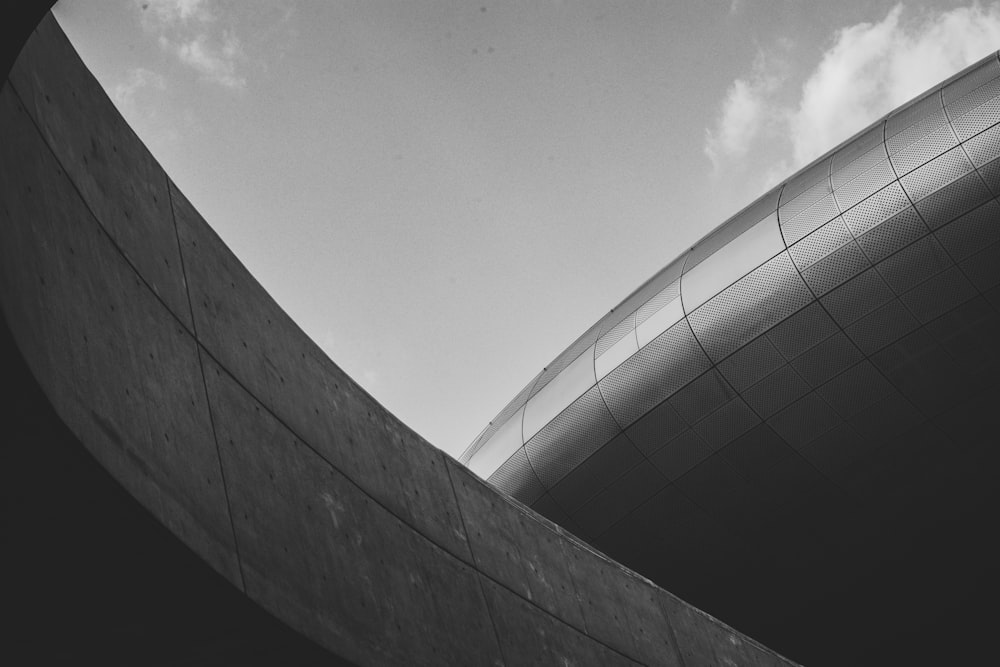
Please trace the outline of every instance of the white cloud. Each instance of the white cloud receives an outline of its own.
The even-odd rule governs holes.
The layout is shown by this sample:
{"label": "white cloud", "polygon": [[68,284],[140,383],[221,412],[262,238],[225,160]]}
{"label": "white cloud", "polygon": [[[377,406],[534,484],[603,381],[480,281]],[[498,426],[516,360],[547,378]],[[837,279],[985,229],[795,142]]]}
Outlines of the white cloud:
{"label": "white cloud", "polygon": [[717,172],[725,162],[745,156],[753,142],[772,120],[769,96],[779,88],[783,81],[782,66],[778,59],[768,57],[761,51],[755,59],[752,72],[749,77],[735,80],[727,91],[718,120],[714,128],[707,129],[704,149]]}
{"label": "white cloud", "polygon": [[245,88],[246,78],[240,71],[240,66],[246,59],[241,43],[233,29],[222,27],[218,14],[213,11],[209,0],[137,0],[143,12],[143,26],[146,31],[155,34],[160,47],[176,56],[180,62],[198,72],[203,80],[234,89]]}
{"label": "white cloud", "polygon": [[177,44],[166,42],[167,48],[175,51],[180,60],[200,73],[205,80],[223,85],[230,88],[243,88],[246,84],[246,78],[237,74],[237,62],[242,55],[239,40],[229,32],[223,37],[221,45],[212,45],[206,35],[202,34],[188,41]]}
{"label": "white cloud", "polygon": [[136,108],[135,97],[141,89],[151,87],[161,91],[166,90],[166,81],[160,74],[144,68],[132,68],[128,73],[126,80],[113,86],[111,93],[113,99],[119,109],[126,117],[135,112]]}
{"label": "white cloud", "polygon": [[208,9],[206,0],[137,0],[136,4],[146,13],[144,20],[172,24],[180,22],[195,21],[206,22],[212,20],[212,16]]}
{"label": "white cloud", "polygon": [[[927,11],[913,16],[899,3],[882,20],[845,27],[834,32],[830,44],[796,93],[784,81],[770,86],[758,83],[767,79],[756,62],[750,77],[733,82],[723,102],[718,124],[706,132],[705,151],[716,170],[739,166],[740,159],[766,139],[771,146],[783,144],[785,154],[773,158],[774,166],[760,171],[771,174],[778,166],[790,170],[802,166],[903,103],[1000,47],[1000,4],[975,4],[946,11]],[[795,102],[784,102],[792,92]]]}

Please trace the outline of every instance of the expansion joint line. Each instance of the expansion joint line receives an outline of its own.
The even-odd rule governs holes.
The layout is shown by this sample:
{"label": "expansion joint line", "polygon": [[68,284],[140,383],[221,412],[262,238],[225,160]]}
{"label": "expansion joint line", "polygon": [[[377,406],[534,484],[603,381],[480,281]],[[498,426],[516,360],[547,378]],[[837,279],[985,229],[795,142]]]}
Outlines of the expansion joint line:
{"label": "expansion joint line", "polygon": [[201,344],[197,332],[190,292],[190,285],[186,272],[184,257],[180,241],[173,198],[173,189],[169,178],[164,171],[167,189],[167,196],[170,206],[171,216],[184,285],[191,321],[192,333],[197,355],[203,390],[218,461],[219,469],[233,541],[234,549],[240,576],[242,591],[246,594],[247,590],[238,537],[236,533],[232,507],[214,417],[210,395],[208,391]]}

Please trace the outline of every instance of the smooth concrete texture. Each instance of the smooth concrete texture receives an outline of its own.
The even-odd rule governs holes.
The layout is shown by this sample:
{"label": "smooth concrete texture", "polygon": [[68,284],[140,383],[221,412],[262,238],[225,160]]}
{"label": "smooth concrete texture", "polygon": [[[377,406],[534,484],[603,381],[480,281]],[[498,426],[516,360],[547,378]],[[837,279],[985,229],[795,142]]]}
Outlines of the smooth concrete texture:
{"label": "smooth concrete texture", "polygon": [[545,664],[784,665],[791,663],[602,555],[539,515],[503,495],[406,428],[332,363],[286,316],[181,195],[115,110],[49,14],[33,34],[0,94],[0,193],[0,304],[17,348],[60,419],[103,467],[160,522],[225,579],[274,616],[343,659],[360,664],[491,665]]}

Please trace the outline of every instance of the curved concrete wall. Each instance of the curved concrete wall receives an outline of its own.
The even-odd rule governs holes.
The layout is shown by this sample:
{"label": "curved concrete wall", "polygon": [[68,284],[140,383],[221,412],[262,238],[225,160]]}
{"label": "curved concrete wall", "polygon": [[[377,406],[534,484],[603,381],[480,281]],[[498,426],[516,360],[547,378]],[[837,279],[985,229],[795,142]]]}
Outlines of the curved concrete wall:
{"label": "curved concrete wall", "polygon": [[499,493],[400,423],[331,362],[278,307],[180,193],[114,109],[49,14],[33,34],[0,94],[0,193],[0,304],[17,345],[59,415],[104,467],[159,520],[235,586],[278,618],[341,656],[361,664],[542,664],[785,665],[787,661],[586,546],[562,529]]}

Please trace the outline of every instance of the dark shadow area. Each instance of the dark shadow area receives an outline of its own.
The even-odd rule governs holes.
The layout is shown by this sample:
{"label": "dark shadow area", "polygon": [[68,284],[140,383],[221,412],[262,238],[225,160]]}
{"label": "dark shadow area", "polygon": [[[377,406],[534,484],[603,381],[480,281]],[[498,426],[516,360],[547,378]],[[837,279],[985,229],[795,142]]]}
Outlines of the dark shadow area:
{"label": "dark shadow area", "polygon": [[57,416],[22,359],[3,320],[0,324],[0,381],[5,399],[0,404],[0,420],[5,434],[0,452],[0,532],[3,536],[0,570],[6,620],[1,662],[12,665],[302,665],[349,665],[270,616],[217,574],[138,504],[90,455]]}

